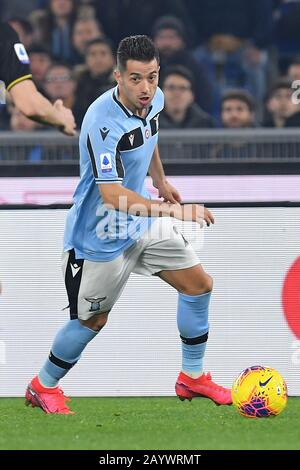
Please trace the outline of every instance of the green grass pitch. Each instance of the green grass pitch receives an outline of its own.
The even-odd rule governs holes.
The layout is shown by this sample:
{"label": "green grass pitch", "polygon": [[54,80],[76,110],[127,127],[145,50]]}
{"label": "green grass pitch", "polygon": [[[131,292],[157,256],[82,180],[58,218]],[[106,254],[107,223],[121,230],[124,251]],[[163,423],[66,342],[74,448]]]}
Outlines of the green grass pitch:
{"label": "green grass pitch", "polygon": [[175,397],[141,397],[131,398],[72,398],[72,408],[77,414],[73,416],[47,415],[37,408],[25,407],[23,398],[0,398],[1,425],[0,430],[0,449],[85,449],[108,450],[116,449],[167,450],[244,449],[300,449],[300,429],[299,425],[300,407],[300,398],[289,397],[287,408],[278,417],[263,419],[250,419],[241,417],[233,406],[216,406],[207,399],[195,399],[191,402],[181,402]]}

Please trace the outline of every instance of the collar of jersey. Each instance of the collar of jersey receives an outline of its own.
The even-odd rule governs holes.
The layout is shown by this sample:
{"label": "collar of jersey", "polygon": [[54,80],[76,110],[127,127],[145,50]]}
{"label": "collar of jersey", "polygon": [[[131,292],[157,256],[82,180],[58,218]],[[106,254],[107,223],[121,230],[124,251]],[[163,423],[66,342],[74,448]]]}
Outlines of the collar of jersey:
{"label": "collar of jersey", "polygon": [[118,89],[116,86],[113,92],[113,99],[120,107],[126,115],[128,117],[135,117],[142,120],[142,121],[146,121],[145,120],[150,113],[152,109],[152,105],[150,106],[147,114],[145,118],[142,118],[142,117],[135,114],[121,103],[117,97]]}

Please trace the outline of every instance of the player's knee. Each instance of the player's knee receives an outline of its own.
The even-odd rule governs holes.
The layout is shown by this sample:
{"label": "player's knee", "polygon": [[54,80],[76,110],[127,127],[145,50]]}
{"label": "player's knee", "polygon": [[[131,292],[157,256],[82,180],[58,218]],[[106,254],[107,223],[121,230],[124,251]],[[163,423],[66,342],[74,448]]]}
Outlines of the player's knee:
{"label": "player's knee", "polygon": [[100,331],[105,325],[107,323],[108,315],[109,312],[105,313],[104,313],[92,316],[90,319],[86,320],[80,320],[81,324],[95,331]]}
{"label": "player's knee", "polygon": [[212,291],[213,287],[213,279],[209,274],[205,274],[205,280],[204,278],[202,288],[204,289],[204,293],[206,293]]}
{"label": "player's knee", "polygon": [[180,291],[185,294],[193,296],[204,294],[209,292],[212,291],[213,287],[213,278],[209,275],[206,273],[203,275],[195,277],[193,284],[190,284],[183,287]]}

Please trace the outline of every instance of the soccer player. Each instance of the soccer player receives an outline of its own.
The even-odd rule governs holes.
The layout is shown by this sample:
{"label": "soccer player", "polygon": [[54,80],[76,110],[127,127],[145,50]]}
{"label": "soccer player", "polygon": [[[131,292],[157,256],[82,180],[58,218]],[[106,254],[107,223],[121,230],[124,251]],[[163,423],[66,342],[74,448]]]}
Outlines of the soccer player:
{"label": "soccer player", "polygon": [[7,91],[9,91],[15,106],[30,119],[57,128],[66,135],[75,135],[75,121],[71,110],[64,107],[62,101],[58,100],[53,104],[40,93],[39,93],[32,80],[29,64],[29,59],[23,44],[20,41],[16,32],[7,24],[0,23],[0,80],[5,83]]}
{"label": "soccer player", "polygon": [[[47,413],[71,414],[65,396],[58,383],[77,362],[86,346],[106,324],[109,313],[119,297],[131,272],[147,275],[156,275],[176,289],[179,295],[178,308],[178,327],[182,342],[182,369],[176,383],[176,393],[182,399],[203,396],[211,399],[218,404],[231,404],[231,391],[215,384],[210,375],[203,373],[203,359],[208,333],[208,309],[212,286],[212,279],[203,269],[194,250],[172,223],[172,218],[210,224],[214,222],[213,216],[207,209],[195,204],[181,206],[179,193],[166,180],[157,146],[159,113],[163,110],[163,92],[158,88],[159,58],[152,41],[145,35],[127,37],[120,42],[117,54],[116,87],[100,96],[89,108],[84,118],[80,136],[80,154],[81,178],[74,196],[74,204],[68,214],[65,232],[63,268],[70,309],[70,320],[56,335],[49,357],[37,376],[32,379],[26,391],[27,403],[40,407]],[[143,184],[148,171],[162,200],[151,200]]]}

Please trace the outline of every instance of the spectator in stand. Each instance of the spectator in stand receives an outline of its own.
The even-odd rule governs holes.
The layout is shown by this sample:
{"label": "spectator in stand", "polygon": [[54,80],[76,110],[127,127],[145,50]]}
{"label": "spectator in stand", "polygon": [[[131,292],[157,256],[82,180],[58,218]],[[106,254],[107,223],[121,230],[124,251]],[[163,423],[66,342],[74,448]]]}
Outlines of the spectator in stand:
{"label": "spectator in stand", "polygon": [[293,110],[292,97],[293,90],[291,86],[292,85],[291,81],[287,78],[281,78],[274,84],[266,100],[266,104],[265,117],[263,121],[263,127],[268,127],[283,128],[288,117],[292,114]]}
{"label": "spectator in stand", "polygon": [[160,72],[162,77],[166,68],[170,66],[181,65],[187,68],[195,78],[195,98],[200,107],[207,112],[212,111],[212,89],[205,71],[200,64],[197,63],[192,54],[186,47],[186,33],[183,22],[174,17],[166,16],[158,19],[153,26],[153,40],[160,53]]}
{"label": "spectator in stand", "polygon": [[276,0],[277,8],[274,15],[274,42],[277,50],[280,73],[282,74],[286,74],[289,64],[295,55],[299,54],[300,48],[300,38],[299,34],[300,14],[300,0]]}
{"label": "spectator in stand", "polygon": [[[14,106],[10,106],[9,110],[11,114],[10,121],[10,129],[15,132],[32,132],[37,130],[41,128],[40,124],[28,118],[22,113]],[[29,146],[25,143],[22,147],[20,146],[14,150],[14,156],[10,153],[9,157],[20,161],[39,162],[42,157],[42,147],[39,145],[31,145]]]}
{"label": "spectator in stand", "polygon": [[[290,115],[291,116],[288,116],[285,122],[285,127],[300,127],[300,96],[299,87],[293,98],[291,108],[292,106],[292,111]],[[298,153],[298,157],[300,155],[299,151]]]}
{"label": "spectator in stand", "polygon": [[223,94],[222,98],[221,111],[221,118],[223,127],[233,129],[237,129],[253,127],[255,126],[255,110],[256,106],[253,97],[247,92],[243,90],[230,90]]}
{"label": "spectator in stand", "polygon": [[165,107],[163,111],[160,115],[160,128],[167,129],[206,128],[210,128],[214,127],[212,118],[199,107],[195,102],[194,87],[194,78],[188,69],[187,69],[182,66],[175,66],[166,70],[162,82],[162,87],[165,98]]}
{"label": "spectator in stand", "polygon": [[271,40],[272,24],[272,0],[186,0],[191,15],[195,22],[198,35],[198,47],[195,52],[195,57],[206,69],[212,83],[217,83],[213,94],[216,98],[215,111],[218,109],[222,94],[229,88],[243,88],[247,90],[258,100],[262,100],[266,91],[266,73],[268,61],[267,50]]}
{"label": "spectator in stand", "polygon": [[71,70],[68,65],[56,63],[51,65],[48,70],[45,79],[44,89],[49,97],[50,101],[54,102],[58,99],[62,100],[65,107],[72,109],[74,102],[74,95],[76,84],[74,79],[73,79]]}
{"label": "spectator in stand", "polygon": [[30,22],[25,19],[18,17],[13,17],[15,18],[11,18],[8,22],[13,29],[15,30],[18,35],[20,39],[20,42],[26,47],[24,48],[28,50],[33,42],[33,28]]}
{"label": "spectator in stand", "polygon": [[103,33],[102,28],[99,22],[94,18],[79,18],[74,24],[73,32],[72,37],[72,42],[74,50],[72,61],[73,64],[80,64],[84,63],[87,44],[94,39],[101,37],[103,37]]}
{"label": "spectator in stand", "polygon": [[190,19],[184,0],[109,0],[109,6],[107,0],[94,0],[93,3],[96,13],[98,19],[103,26],[105,35],[112,40],[115,49],[120,40],[128,36],[136,34],[142,34],[151,35],[154,22],[160,17],[166,15],[171,15],[181,19],[189,33],[189,38],[194,37],[193,23]]}
{"label": "spectator in stand", "polygon": [[28,118],[22,113],[14,106],[10,106],[10,126],[11,130],[16,131],[32,131],[40,127],[40,124]]}
{"label": "spectator in stand", "polygon": [[300,127],[300,103],[299,105],[300,99],[300,56],[291,62],[288,69],[288,77],[291,81],[292,93],[291,104],[292,102],[291,108],[292,107],[291,113],[286,120],[285,127]]}
{"label": "spectator in stand", "polygon": [[[254,98],[247,91],[236,89],[238,90],[230,90],[225,93],[222,98],[221,109],[221,119],[223,127],[229,129],[243,129],[255,127],[255,112],[256,106]],[[211,158],[240,159],[257,158],[263,148],[255,143],[249,143],[245,137],[240,137],[238,134],[236,137],[230,136],[230,143],[226,143],[215,146],[211,153]]]}
{"label": "spectator in stand", "polygon": [[113,71],[115,63],[115,59],[113,53],[111,43],[106,39],[99,38],[92,41],[87,45],[85,64],[86,62],[86,69],[79,76],[77,82],[77,89],[76,98],[73,110],[78,127],[80,127],[85,113],[90,104],[100,95],[115,85],[115,80],[113,75]]}
{"label": "spectator in stand", "polygon": [[[37,0],[24,0],[26,1],[18,0],[0,0],[0,9],[1,7],[0,14],[1,20],[4,21],[10,22],[10,18],[18,16],[20,18],[26,18],[35,10],[40,7]],[[19,34],[19,31],[16,32]]]}
{"label": "spectator in stand", "polygon": [[295,57],[290,63],[288,69],[288,77],[292,82],[296,80],[300,80],[300,57]]}
{"label": "spectator in stand", "polygon": [[35,21],[36,34],[39,42],[46,45],[49,49],[53,58],[58,61],[62,61],[68,63],[72,61],[73,52],[71,36],[73,27],[77,14],[76,0],[49,0],[48,2],[47,9],[40,14]]}
{"label": "spectator in stand", "polygon": [[28,51],[30,62],[32,78],[39,91],[44,92],[43,86],[46,74],[48,69],[52,63],[52,59],[49,50],[44,46],[40,44],[32,44],[31,48]]}

